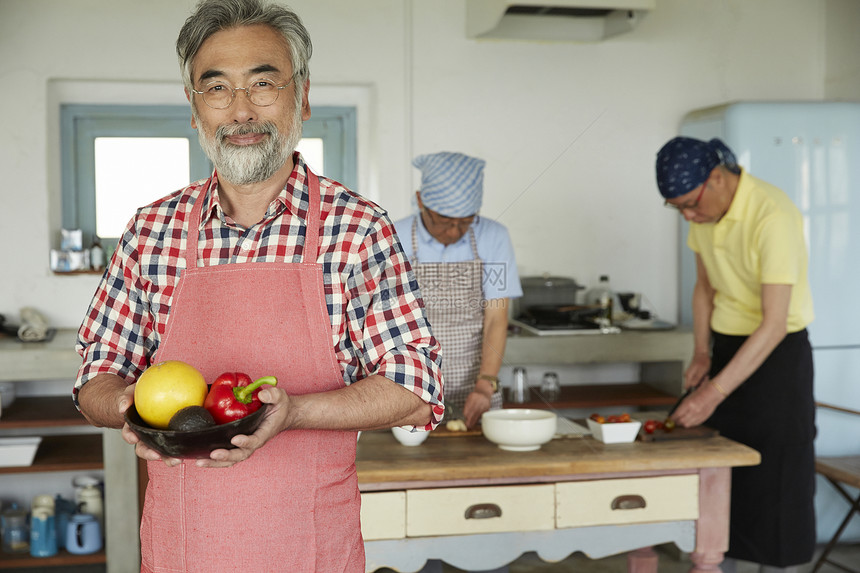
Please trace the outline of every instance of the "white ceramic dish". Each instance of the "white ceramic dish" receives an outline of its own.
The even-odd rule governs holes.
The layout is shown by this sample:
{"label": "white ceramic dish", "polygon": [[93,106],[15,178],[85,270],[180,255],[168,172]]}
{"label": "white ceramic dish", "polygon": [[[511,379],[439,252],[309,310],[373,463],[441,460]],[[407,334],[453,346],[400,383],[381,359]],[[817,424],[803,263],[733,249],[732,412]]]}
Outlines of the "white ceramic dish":
{"label": "white ceramic dish", "polygon": [[411,432],[401,427],[393,427],[392,432],[395,438],[400,443],[405,446],[417,446],[424,442],[429,435],[428,431],[420,431]]}
{"label": "white ceramic dish", "polygon": [[516,451],[532,451],[538,449],[553,438],[557,429],[557,416],[552,412],[544,410],[530,409],[502,409],[485,412],[482,416],[481,423],[484,436],[503,450]]}
{"label": "white ceramic dish", "polygon": [[40,437],[13,437],[9,438],[0,438],[0,467],[22,467],[32,465],[37,450],[42,438]]}
{"label": "white ceramic dish", "polygon": [[599,423],[589,418],[587,422],[594,438],[606,444],[619,443],[626,443],[633,442],[637,436],[641,425],[641,421],[624,422],[616,423]]}

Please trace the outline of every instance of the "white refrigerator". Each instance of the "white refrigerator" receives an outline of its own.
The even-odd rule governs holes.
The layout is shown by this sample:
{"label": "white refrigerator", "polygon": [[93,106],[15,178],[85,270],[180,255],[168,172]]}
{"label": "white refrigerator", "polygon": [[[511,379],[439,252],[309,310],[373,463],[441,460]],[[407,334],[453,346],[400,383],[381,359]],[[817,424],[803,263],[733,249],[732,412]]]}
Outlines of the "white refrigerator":
{"label": "white refrigerator", "polygon": [[[860,103],[842,102],[738,102],[692,112],[685,117],[680,131],[682,135],[704,139],[719,137],[734,151],[739,164],[755,176],[779,187],[791,197],[803,214],[809,257],[809,276],[816,318],[809,328],[815,366],[815,397],[817,401],[860,410]],[[817,416],[816,456],[860,455],[860,417],[819,408]],[[848,510],[845,500],[820,476],[817,482],[816,505],[819,541],[828,541]],[[692,325],[691,298],[695,275],[695,258],[685,243],[688,224],[684,221],[681,228],[680,267],[680,323]],[[860,519],[855,519],[840,539],[844,542],[860,540]]]}

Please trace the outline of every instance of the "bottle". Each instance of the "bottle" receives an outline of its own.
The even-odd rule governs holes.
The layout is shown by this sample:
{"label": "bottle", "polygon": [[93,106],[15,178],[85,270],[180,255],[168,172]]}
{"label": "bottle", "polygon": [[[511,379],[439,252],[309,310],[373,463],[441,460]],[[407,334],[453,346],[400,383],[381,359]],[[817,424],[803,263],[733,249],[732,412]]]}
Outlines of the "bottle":
{"label": "bottle", "polygon": [[96,236],[90,249],[90,263],[93,270],[100,270],[104,268],[105,264],[105,252],[98,237]]}
{"label": "bottle", "polygon": [[613,302],[614,294],[611,288],[608,275],[601,275],[599,281],[598,285],[591,289],[586,294],[586,304],[597,307],[599,306],[601,310],[598,320],[598,324],[602,327],[606,327],[611,326],[613,314]]}
{"label": "bottle", "polygon": [[56,530],[55,517],[52,503],[50,507],[44,505],[40,506],[36,506],[31,509],[30,528],[30,555],[34,557],[50,557],[57,554],[58,549],[56,535]]}

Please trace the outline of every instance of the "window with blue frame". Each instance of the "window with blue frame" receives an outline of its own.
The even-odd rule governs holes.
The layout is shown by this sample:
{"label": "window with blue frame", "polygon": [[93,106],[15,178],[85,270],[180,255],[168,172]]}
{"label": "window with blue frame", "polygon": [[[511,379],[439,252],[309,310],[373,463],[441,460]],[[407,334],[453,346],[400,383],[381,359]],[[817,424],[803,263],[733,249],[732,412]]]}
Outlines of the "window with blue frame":
{"label": "window with blue frame", "polygon": [[[90,245],[96,236],[112,247],[137,208],[211,174],[212,167],[199,145],[196,131],[190,126],[190,112],[187,105],[130,106],[118,105],[69,105],[61,106],[62,206],[62,228],[82,230],[84,245]],[[351,107],[321,107],[312,109],[312,118],[303,124],[303,137],[298,148],[314,171],[341,182],[348,187],[355,188],[357,183],[356,110]]]}

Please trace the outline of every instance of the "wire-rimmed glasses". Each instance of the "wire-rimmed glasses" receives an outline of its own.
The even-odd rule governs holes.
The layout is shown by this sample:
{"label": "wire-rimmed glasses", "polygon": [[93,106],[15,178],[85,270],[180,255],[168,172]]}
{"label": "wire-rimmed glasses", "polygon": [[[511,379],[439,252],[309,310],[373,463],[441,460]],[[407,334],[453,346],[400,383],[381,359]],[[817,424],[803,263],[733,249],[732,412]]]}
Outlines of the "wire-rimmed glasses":
{"label": "wire-rimmed glasses", "polygon": [[286,87],[293,81],[292,77],[282,85],[278,85],[273,80],[266,78],[260,78],[253,81],[245,88],[239,87],[235,88],[223,81],[214,81],[205,85],[203,90],[196,90],[192,88],[193,93],[201,95],[205,103],[210,107],[216,109],[225,109],[231,106],[235,99],[237,91],[243,91],[251,103],[257,106],[264,107],[272,105],[278,98],[280,91]]}
{"label": "wire-rimmed glasses", "polygon": [[667,208],[674,209],[678,211],[683,213],[683,211],[696,209],[706,188],[710,178],[710,174],[703,183],[702,187],[697,196],[695,200],[692,202],[680,205],[676,204],[669,203],[668,200],[664,201],[664,206]]}

